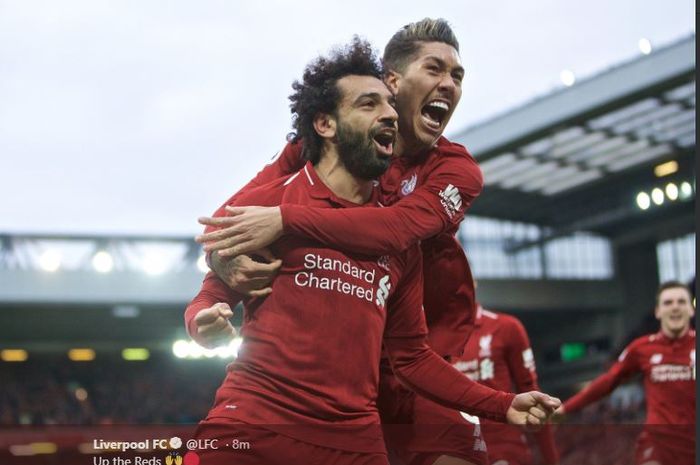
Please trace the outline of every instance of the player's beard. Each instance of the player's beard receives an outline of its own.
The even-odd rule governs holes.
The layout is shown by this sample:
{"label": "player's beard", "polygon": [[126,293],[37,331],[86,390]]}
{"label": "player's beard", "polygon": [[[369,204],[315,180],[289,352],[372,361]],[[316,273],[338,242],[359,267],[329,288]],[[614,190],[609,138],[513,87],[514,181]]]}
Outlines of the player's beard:
{"label": "player's beard", "polygon": [[369,134],[356,131],[351,127],[339,121],[337,132],[337,148],[340,159],[344,166],[351,175],[357,178],[367,180],[375,179],[382,175],[390,165],[391,157],[380,157],[377,153],[373,137],[376,133],[385,128],[384,126],[373,127]]}

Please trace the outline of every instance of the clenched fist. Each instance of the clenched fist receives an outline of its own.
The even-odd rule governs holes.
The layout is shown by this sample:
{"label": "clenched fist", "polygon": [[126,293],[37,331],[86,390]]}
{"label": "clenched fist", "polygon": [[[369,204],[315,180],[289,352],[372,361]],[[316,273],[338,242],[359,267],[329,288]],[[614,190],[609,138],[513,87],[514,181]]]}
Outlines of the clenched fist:
{"label": "clenched fist", "polygon": [[237,334],[235,329],[229,320],[233,316],[233,312],[227,303],[216,303],[211,307],[200,310],[196,315],[194,319],[197,328],[198,342],[208,348],[212,348],[229,343]]}
{"label": "clenched fist", "polygon": [[532,391],[524,393],[518,394],[514,399],[506,415],[508,423],[512,424],[538,427],[545,424],[549,418],[562,403],[559,399],[537,391]]}

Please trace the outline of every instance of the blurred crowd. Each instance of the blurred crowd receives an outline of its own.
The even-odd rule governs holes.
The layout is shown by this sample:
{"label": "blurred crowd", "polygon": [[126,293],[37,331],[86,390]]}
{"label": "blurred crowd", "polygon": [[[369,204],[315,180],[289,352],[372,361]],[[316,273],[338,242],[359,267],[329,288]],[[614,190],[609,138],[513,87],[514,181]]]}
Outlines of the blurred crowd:
{"label": "blurred crowd", "polygon": [[645,419],[645,405],[644,390],[639,382],[631,382],[617,388],[609,398],[591,405],[580,412],[569,415],[565,424],[557,425],[555,432],[555,441],[561,456],[561,465],[576,465],[584,463],[588,465],[625,465],[633,463],[634,446]]}
{"label": "blurred crowd", "polygon": [[[35,359],[22,363],[0,363],[0,425],[86,424],[148,424],[191,423],[201,420],[211,406],[215,391],[225,375],[225,362],[218,359],[204,360],[175,360],[168,354],[155,355],[150,360],[139,362],[125,362],[120,359],[79,362],[56,358]],[[597,424],[642,423],[644,418],[644,394],[639,384],[631,383],[617,389],[611,397],[588,408],[571,418],[570,422],[578,424]]]}
{"label": "blurred crowd", "polygon": [[155,424],[194,423],[201,420],[211,406],[215,391],[225,375],[225,362],[218,360],[175,360],[169,355],[138,362],[127,362],[120,360],[104,360],[80,363],[57,359],[30,360],[23,363],[0,363],[0,425],[37,425],[60,424],[83,425],[108,424]]}
{"label": "blurred crowd", "polygon": [[[122,424],[192,424],[202,419],[211,406],[215,392],[225,373],[225,362],[218,359],[193,361],[189,360],[176,360],[168,354],[154,357],[144,362],[126,362],[116,359],[79,363],[56,359],[34,360],[16,364],[0,363],[0,425],[99,425]],[[567,423],[556,427],[556,443],[562,457],[561,465],[584,463],[591,465],[598,463],[612,465],[629,463],[635,440],[644,417],[644,392],[638,384],[631,383],[621,387],[607,400],[593,405],[579,413],[570,417]],[[598,461],[596,451],[600,451]]]}

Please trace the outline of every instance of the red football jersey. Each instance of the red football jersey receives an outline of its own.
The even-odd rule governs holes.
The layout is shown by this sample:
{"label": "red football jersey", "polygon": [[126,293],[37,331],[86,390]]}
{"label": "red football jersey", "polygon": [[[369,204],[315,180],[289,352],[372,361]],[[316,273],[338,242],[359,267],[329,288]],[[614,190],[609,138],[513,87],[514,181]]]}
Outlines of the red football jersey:
{"label": "red football jersey", "polygon": [[[294,437],[295,429],[274,426],[294,424],[332,426],[377,425],[379,421],[376,403],[382,339],[396,376],[420,394],[449,406],[503,421],[514,396],[497,392],[466,380],[428,347],[425,337],[427,331],[422,309],[421,254],[416,245],[397,255],[381,256],[342,252],[306,238],[288,235],[273,244],[272,251],[283,260],[283,266],[273,284],[273,293],[264,299],[255,299],[246,303],[246,318],[242,331],[244,340],[237,360],[230,365],[225,381],[217,392],[215,404],[206,421],[223,417],[265,427]],[[300,171],[247,191],[236,199],[235,205],[304,205],[308,207],[353,209],[356,205],[338,198],[320,180],[310,163]],[[297,439],[333,448],[370,452],[384,450],[381,436],[366,433],[338,434],[337,429],[322,428],[310,438],[306,429]],[[235,300],[236,296],[227,296],[225,284],[210,274],[205,280],[203,290],[186,310],[186,326],[194,336],[193,315],[216,302]],[[379,189],[370,204],[377,206]]]}
{"label": "red football jersey", "polygon": [[[574,412],[612,392],[616,386],[638,373],[643,373],[647,415],[645,424],[650,425],[694,425],[696,400],[695,395],[695,330],[691,329],[679,339],[671,339],[661,332],[636,339],[626,348],[608,371],[594,380],[584,389],[565,402],[564,407],[567,412]],[[688,428],[668,428],[669,436],[681,436],[687,445],[694,444],[693,430]],[[649,430],[655,435],[663,434],[664,429],[656,427]]]}
{"label": "red football jersey", "polygon": [[[496,390],[521,393],[539,389],[534,358],[526,330],[518,319],[510,315],[490,311],[478,306],[474,329],[461,356],[453,360],[453,366],[470,378]],[[505,425],[494,426],[490,425],[482,429],[488,450],[489,456],[492,461],[503,457],[507,454],[523,458],[530,454],[524,435],[519,428]],[[551,426],[547,425],[535,434],[545,463],[558,463],[558,454],[555,448]],[[481,423],[490,423],[486,420]]]}
{"label": "red football jersey", "polygon": [[[281,206],[285,231],[297,233],[348,252],[358,252],[376,255],[397,253],[420,241],[423,254],[424,301],[430,346],[441,355],[459,355],[470,333],[476,309],[471,269],[461,245],[454,236],[466,211],[482,190],[483,178],[477,163],[464,147],[441,137],[434,148],[418,158],[396,157],[380,181],[384,202],[392,207],[378,211],[363,209],[323,209],[291,204]],[[226,203],[230,203],[242,192],[261,183],[302,167],[301,144],[287,144],[275,160],[259,173],[257,177]],[[214,215],[226,215],[223,205]]]}

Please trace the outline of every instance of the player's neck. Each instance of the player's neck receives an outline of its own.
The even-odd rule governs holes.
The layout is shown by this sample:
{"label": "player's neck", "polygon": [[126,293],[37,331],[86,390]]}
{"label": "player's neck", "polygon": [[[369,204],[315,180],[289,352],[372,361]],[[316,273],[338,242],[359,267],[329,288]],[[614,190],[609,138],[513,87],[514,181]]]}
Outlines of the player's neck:
{"label": "player's neck", "polygon": [[358,179],[350,174],[335,153],[325,153],[314,167],[314,168],[319,177],[330,190],[339,198],[358,204],[363,204],[368,202],[371,197],[373,188],[372,181],[368,180]]}
{"label": "player's neck", "polygon": [[394,155],[400,157],[415,158],[429,151],[433,146],[427,146],[415,138],[411,139],[405,138],[399,133],[394,144]]}
{"label": "player's neck", "polygon": [[689,326],[684,327],[684,328],[679,331],[675,332],[669,329],[662,326],[661,330],[664,335],[670,339],[679,339],[686,335],[690,329]]}

